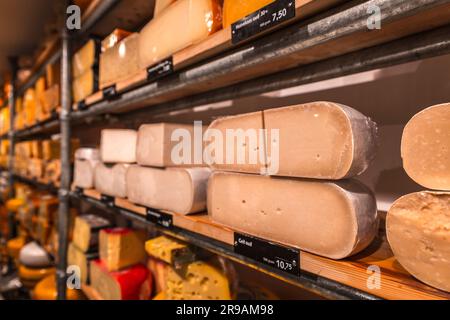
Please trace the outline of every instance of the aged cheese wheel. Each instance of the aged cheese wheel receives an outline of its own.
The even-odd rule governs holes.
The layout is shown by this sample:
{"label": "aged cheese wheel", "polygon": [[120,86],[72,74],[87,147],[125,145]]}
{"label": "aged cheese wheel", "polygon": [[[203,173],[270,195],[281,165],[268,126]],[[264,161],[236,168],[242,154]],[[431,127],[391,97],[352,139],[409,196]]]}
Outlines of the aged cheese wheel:
{"label": "aged cheese wheel", "polygon": [[163,169],[135,166],[131,166],[127,173],[127,193],[129,201],[141,205],[155,209],[163,210],[183,214],[188,214],[202,211],[206,209],[206,191],[208,179],[211,172],[209,168],[171,168]]}
{"label": "aged cheese wheel", "polygon": [[126,173],[132,166],[125,164],[117,164],[113,166],[107,166],[102,163],[98,163],[95,168],[95,189],[101,193],[110,196],[115,197],[126,198],[127,194],[126,181]]}
{"label": "aged cheese wheel", "polygon": [[111,226],[110,222],[102,217],[95,215],[89,214],[87,215],[82,215],[75,218],[73,234],[73,242],[77,248],[83,252],[96,251],[98,247],[99,239],[99,233],[101,229],[108,228]]}
{"label": "aged cheese wheel", "polygon": [[440,192],[420,192],[407,195],[396,201],[387,214],[386,223],[387,238],[396,258],[405,269],[422,282],[439,289],[450,292],[450,193]]}
{"label": "aged cheese wheel", "polygon": [[[41,280],[36,286],[33,291],[32,296],[34,300],[56,300],[57,298],[56,278],[55,275],[50,275]],[[73,289],[67,289],[66,294],[66,300],[79,300],[83,299],[83,295],[81,291]]]}
{"label": "aged cheese wheel", "polygon": [[79,188],[88,189],[94,188],[95,184],[95,169],[96,165],[101,161],[97,160],[80,160],[76,159],[74,165],[74,185]]}
{"label": "aged cheese wheel", "polygon": [[101,159],[104,163],[136,163],[136,151],[137,133],[135,130],[121,129],[106,129],[101,131],[101,143],[100,147]]}
{"label": "aged cheese wheel", "polygon": [[23,265],[19,265],[19,278],[22,283],[25,287],[29,289],[33,289],[39,281],[51,275],[54,275],[56,271],[54,267],[48,268],[30,268]]}
{"label": "aged cheese wheel", "polygon": [[401,149],[401,153],[403,161],[403,166],[408,175],[417,183],[429,189],[442,190],[450,191],[450,103],[430,107],[417,114],[409,121],[404,130],[402,138]]}
{"label": "aged cheese wheel", "polygon": [[126,228],[114,228],[110,229],[103,229],[100,231],[99,242],[99,253],[100,257],[108,271],[116,271],[144,261],[146,256],[145,251],[145,237],[143,233]]}
{"label": "aged cheese wheel", "polygon": [[221,8],[218,0],[179,0],[170,6],[147,24],[141,31],[139,39],[139,56],[141,68],[146,68],[188,46],[206,38],[212,33],[221,28],[222,23]]}
{"label": "aged cheese wheel", "polygon": [[273,0],[224,0],[223,7],[223,22],[224,28],[231,26],[231,24],[239,20],[261,8],[275,1]]}
{"label": "aged cheese wheel", "polygon": [[45,268],[51,266],[52,262],[47,252],[39,245],[35,242],[31,242],[26,245],[20,250],[19,261],[24,265],[31,268]]}
{"label": "aged cheese wheel", "polygon": [[97,39],[90,39],[82,48],[73,55],[72,62],[72,77],[77,78],[97,65],[101,47],[101,42]]}
{"label": "aged cheese wheel", "polygon": [[68,266],[76,266],[80,269],[81,283],[88,283],[89,279],[88,280],[89,272],[89,265],[90,261],[97,259],[99,258],[98,252],[86,253],[80,250],[73,242],[69,244],[68,251]]}
{"label": "aged cheese wheel", "polygon": [[[203,129],[207,129],[200,126],[196,131],[193,125],[174,124],[164,123],[150,124],[143,125],[139,128],[137,140],[137,148],[136,159],[138,164],[142,166],[168,167],[181,166],[187,167],[204,165],[202,149],[203,143]],[[197,148],[198,155],[195,154]]]}
{"label": "aged cheese wheel", "polygon": [[378,218],[375,198],[368,188],[355,181],[343,181],[335,183],[323,181],[312,181],[296,179],[278,178],[246,174],[216,172],[211,176],[208,187],[208,211],[213,220],[245,233],[305,250],[316,254],[334,259],[341,259],[357,253],[366,247],[374,238],[378,229]]}
{"label": "aged cheese wheel", "polygon": [[25,246],[26,242],[26,238],[22,236],[19,236],[8,241],[7,244],[7,248],[8,254],[11,258],[15,260],[19,259],[20,252],[23,247]]}
{"label": "aged cheese wheel", "polygon": [[[151,286],[150,274],[147,268],[143,264],[138,264],[126,269],[119,271],[109,272],[101,260],[95,260],[91,262],[90,271],[91,286],[98,292],[103,299],[108,300],[137,300],[142,299],[141,293],[143,289],[143,286]],[[144,290],[148,293],[148,288]]]}

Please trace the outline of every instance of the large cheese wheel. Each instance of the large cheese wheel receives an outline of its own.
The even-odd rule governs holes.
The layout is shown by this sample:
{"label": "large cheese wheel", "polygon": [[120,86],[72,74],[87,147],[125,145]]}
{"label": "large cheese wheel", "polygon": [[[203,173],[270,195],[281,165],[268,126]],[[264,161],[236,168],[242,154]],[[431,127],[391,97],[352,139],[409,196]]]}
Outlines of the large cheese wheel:
{"label": "large cheese wheel", "polygon": [[450,193],[436,192],[420,192],[407,195],[396,201],[387,214],[386,223],[387,238],[395,256],[402,266],[416,278],[429,285],[450,293]]}
{"label": "large cheese wheel", "polygon": [[55,268],[29,268],[23,265],[19,265],[19,278],[21,282],[25,287],[29,289],[33,289],[39,281],[51,275],[54,275],[56,271]]}
{"label": "large cheese wheel", "polygon": [[23,247],[25,246],[26,242],[26,238],[22,236],[18,236],[20,237],[14,238],[12,239],[7,242],[7,248],[8,254],[11,258],[15,260],[19,259],[20,252]]}
{"label": "large cheese wheel", "polygon": [[76,159],[74,165],[74,186],[85,189],[90,189],[94,187],[95,183],[95,168],[99,161],[97,160],[80,160]]}
{"label": "large cheese wheel", "polygon": [[273,241],[296,247],[316,254],[335,259],[341,259],[354,254],[365,248],[373,239],[378,229],[378,218],[375,198],[368,188],[355,181],[330,182],[268,177],[255,175],[217,172],[211,176],[208,187],[208,211],[212,219],[236,230]]}
{"label": "large cheese wheel", "polygon": [[152,20],[142,29],[139,39],[139,51],[140,67],[145,68],[163,59],[188,46],[204,39],[210,34],[221,28],[222,18],[219,1],[215,0],[178,0]]}
{"label": "large cheese wheel", "polygon": [[136,151],[137,133],[135,130],[121,129],[106,129],[101,131],[101,142],[100,146],[101,160],[105,163],[136,163]]}
{"label": "large cheese wheel", "polygon": [[223,7],[223,22],[224,28],[229,27],[233,23],[239,20],[261,8],[275,1],[273,0],[224,0]]}
{"label": "large cheese wheel", "polygon": [[[138,131],[136,157],[137,163],[142,166],[168,167],[181,166],[187,167],[190,166],[200,166],[204,165],[203,160],[203,127],[199,126],[196,130],[193,125],[174,124],[164,123],[146,124],[141,126]],[[198,154],[195,154],[196,150]]]}
{"label": "large cheese wheel", "polygon": [[47,252],[39,245],[35,242],[30,242],[21,249],[19,259],[22,264],[28,267],[33,268],[45,268],[51,266],[52,262]]}
{"label": "large cheese wheel", "polygon": [[[50,275],[39,282],[34,289],[32,296],[34,300],[56,300],[58,292],[57,291],[56,279],[55,275]],[[79,300],[83,299],[83,293],[79,290],[71,289],[67,289],[66,294],[66,300]]]}
{"label": "large cheese wheel", "polygon": [[80,271],[81,283],[88,283],[89,279],[88,280],[89,272],[89,265],[90,261],[97,259],[99,258],[98,252],[86,253],[79,249],[74,243],[70,243],[68,249],[68,256],[67,260],[69,266],[77,266]]}
{"label": "large cheese wheel", "polygon": [[450,103],[430,107],[417,114],[409,121],[404,130],[402,138],[401,151],[403,162],[403,166],[408,175],[417,183],[427,188],[438,190],[445,190],[450,191]]}
{"label": "large cheese wheel", "polygon": [[164,169],[133,166],[127,171],[127,193],[129,201],[141,205],[155,209],[163,210],[183,214],[188,214],[202,211],[206,209],[206,191],[208,179],[210,175],[210,168],[170,168]]}
{"label": "large cheese wheel", "polygon": [[130,165],[126,164],[117,164],[111,167],[107,166],[102,163],[98,163],[95,168],[95,189],[101,193],[110,196],[115,197],[126,198],[127,194],[126,181],[126,174],[130,167]]}
{"label": "large cheese wheel", "polygon": [[98,248],[99,238],[99,234],[100,230],[110,227],[110,222],[102,217],[95,215],[89,214],[87,215],[82,215],[75,218],[74,228],[73,233],[73,241],[76,247],[83,252],[96,251]]}
{"label": "large cheese wheel", "polygon": [[[147,268],[143,264],[138,264],[126,269],[119,271],[109,272],[101,260],[95,260],[91,262],[90,271],[91,286],[98,292],[103,299],[108,300],[130,300],[149,299],[149,296],[142,297],[141,292],[150,292],[152,287],[150,274]],[[150,291],[148,288],[144,288],[145,286],[150,287]]]}

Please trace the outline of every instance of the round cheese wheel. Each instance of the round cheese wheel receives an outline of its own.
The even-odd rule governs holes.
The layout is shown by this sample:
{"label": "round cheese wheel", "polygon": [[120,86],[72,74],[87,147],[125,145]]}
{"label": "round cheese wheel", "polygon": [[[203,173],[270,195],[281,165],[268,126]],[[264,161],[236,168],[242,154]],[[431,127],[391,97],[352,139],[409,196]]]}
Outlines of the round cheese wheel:
{"label": "round cheese wheel", "polygon": [[[57,295],[56,280],[55,275],[50,275],[39,282],[36,286],[33,292],[33,300],[57,300]],[[66,293],[66,300],[80,300],[84,297],[80,290],[68,289]]]}
{"label": "round cheese wheel", "polygon": [[18,259],[19,257],[20,252],[26,243],[26,241],[25,237],[19,237],[12,239],[7,242],[7,248],[9,256],[13,259]]}
{"label": "round cheese wheel", "polygon": [[21,249],[19,259],[22,264],[28,267],[37,268],[43,268],[51,266],[52,262],[47,252],[39,245],[35,242],[30,242]]}

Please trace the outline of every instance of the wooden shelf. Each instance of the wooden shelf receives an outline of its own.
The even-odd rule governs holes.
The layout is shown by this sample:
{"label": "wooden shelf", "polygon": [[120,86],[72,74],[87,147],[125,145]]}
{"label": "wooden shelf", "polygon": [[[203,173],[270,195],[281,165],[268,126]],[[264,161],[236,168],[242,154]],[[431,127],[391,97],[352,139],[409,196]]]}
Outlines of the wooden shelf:
{"label": "wooden shelf", "polygon": [[[380,234],[370,247],[359,254],[350,258],[338,261],[325,258],[304,251],[300,252],[300,266],[301,274],[305,273],[314,276],[318,282],[327,279],[354,289],[361,294],[361,297],[379,297],[385,299],[450,299],[450,294],[444,292],[425,285],[414,278],[397,262],[388,244],[383,230],[380,230]],[[182,231],[186,231],[190,234],[199,235],[205,239],[207,249],[226,256],[234,260],[251,266],[260,270],[267,270],[264,265],[255,264],[235,255],[233,250],[234,242],[234,230],[211,221],[207,213],[187,216],[178,214],[169,213],[173,218],[173,229],[160,228],[161,231],[186,241],[186,236]],[[124,199],[116,198],[112,210],[129,218],[134,218],[142,222],[146,221],[147,208],[133,204]],[[84,190],[81,197],[99,206],[105,206],[101,200],[101,194],[94,190]],[[371,288],[369,284],[371,273],[368,269],[372,266],[381,270],[380,288]],[[296,281],[292,278],[283,273],[270,270],[271,275],[291,283]],[[216,243],[220,243],[225,246],[214,247]],[[192,238],[187,240],[192,242]]]}

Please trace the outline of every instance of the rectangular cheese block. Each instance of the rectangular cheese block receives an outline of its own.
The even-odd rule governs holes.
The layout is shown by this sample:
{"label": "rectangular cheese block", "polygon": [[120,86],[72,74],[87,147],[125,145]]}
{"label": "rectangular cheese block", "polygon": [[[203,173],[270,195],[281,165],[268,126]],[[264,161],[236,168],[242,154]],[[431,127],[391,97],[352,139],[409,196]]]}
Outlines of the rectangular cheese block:
{"label": "rectangular cheese block", "polygon": [[45,112],[50,113],[55,110],[60,104],[60,88],[59,84],[54,84],[45,91],[43,95],[42,107]]}
{"label": "rectangular cheese block", "polygon": [[390,209],[386,218],[386,232],[388,241],[397,260],[405,269],[422,282],[439,289],[450,292],[450,269],[449,265],[450,253],[450,192],[419,192],[404,196],[397,200]]}
{"label": "rectangular cheese block", "polygon": [[143,232],[141,232],[126,228],[114,228],[112,229],[103,229],[100,231],[99,242],[99,251],[100,257],[108,271],[117,271],[136,264],[143,261],[146,257],[144,245],[145,241],[145,236]]}
{"label": "rectangular cheese block", "polygon": [[60,86],[60,79],[61,71],[60,60],[58,59],[57,61],[53,63],[46,66],[46,72],[47,88],[50,88],[56,85]]}
{"label": "rectangular cheese block", "polygon": [[357,253],[371,243],[378,230],[378,218],[375,198],[369,189],[356,181],[343,181],[335,183],[324,181],[312,181],[297,179],[278,178],[247,174],[216,172],[211,176],[208,186],[208,212],[213,220],[241,232],[294,247],[323,256],[334,259],[341,259]]}
{"label": "rectangular cheese block", "polygon": [[234,23],[252,13],[275,1],[273,0],[224,0],[223,5],[223,24],[224,28],[230,27]]}
{"label": "rectangular cheese block", "polygon": [[99,240],[99,234],[100,230],[107,228],[111,226],[110,222],[104,218],[97,215],[87,214],[89,215],[82,215],[75,218],[73,236],[73,242],[82,252],[97,251]]}
{"label": "rectangular cheese block", "polygon": [[88,71],[91,70],[97,66],[101,49],[101,42],[97,39],[90,39],[82,48],[73,55],[72,60],[72,76],[74,79],[79,77],[84,74]]}
{"label": "rectangular cheese block", "polygon": [[92,288],[96,290],[101,297],[105,300],[145,300],[149,299],[149,294],[148,296],[140,294],[143,292],[149,292],[151,288],[150,274],[147,268],[142,264],[138,264],[126,269],[119,271],[109,272],[101,260],[95,260],[90,263],[90,281]]}
{"label": "rectangular cheese block", "polygon": [[147,254],[153,257],[161,260],[173,266],[178,269],[180,267],[188,263],[195,261],[195,254],[193,249],[187,244],[178,240],[164,236],[162,236],[146,241],[145,247]]}
{"label": "rectangular cheese block", "polygon": [[80,272],[81,279],[81,283],[85,284],[89,284],[89,270],[90,262],[94,260],[98,259],[98,252],[86,253],[80,250],[74,243],[70,243],[68,249],[68,266],[75,266],[79,268]]}
{"label": "rectangular cheese block", "polygon": [[84,189],[91,189],[95,187],[95,169],[96,165],[101,161],[97,160],[80,160],[76,159],[74,165],[74,186]]}
{"label": "rectangular cheese block", "polygon": [[105,163],[136,163],[136,153],[137,133],[135,130],[121,129],[106,129],[101,131],[101,141],[100,146],[101,160]]}
{"label": "rectangular cheese block", "polygon": [[156,124],[146,124],[141,126],[138,131],[137,141],[136,160],[138,164],[144,166],[167,167],[181,166],[188,167],[205,165],[203,159],[203,127],[199,126],[195,128],[191,125],[162,123]]}
{"label": "rectangular cheese block", "polygon": [[99,81],[100,88],[104,88],[130,77],[137,73],[140,70],[139,65],[139,51],[138,47],[139,43],[139,34],[134,33],[112,47],[104,51],[100,56]]}
{"label": "rectangular cheese block", "polygon": [[98,91],[99,86],[98,85],[98,74],[96,70],[92,69],[89,69],[83,73],[73,80],[72,86],[73,102],[79,102],[85,99],[89,96]]}
{"label": "rectangular cheese block", "polygon": [[416,114],[406,125],[402,136],[401,149],[401,154],[403,161],[403,166],[409,177],[419,184],[430,189],[450,191],[450,103],[430,107]]}
{"label": "rectangular cheese block", "polygon": [[[213,164],[214,169],[230,171],[253,173],[261,173],[261,167],[249,166],[256,155],[257,151],[264,150],[266,165],[266,174],[284,176],[335,180],[357,176],[365,171],[375,156],[377,141],[377,128],[375,123],[357,111],[347,106],[329,102],[314,102],[305,104],[266,110],[261,113],[264,131],[257,147],[249,147],[247,142],[236,144],[245,146],[236,151],[244,161],[222,165]],[[246,114],[239,116],[215,120],[208,129],[219,129],[224,136],[227,129],[244,129],[251,128],[249,118],[252,114]],[[242,132],[240,140],[248,139],[250,133],[256,134],[252,131]],[[228,153],[233,151],[233,147],[225,149]],[[230,143],[229,139],[225,139],[225,146]]]}
{"label": "rectangular cheese block", "polygon": [[120,42],[132,34],[132,33],[122,29],[117,28],[109,35],[102,40],[101,45],[101,52],[103,53],[109,49],[113,48],[115,46]]}
{"label": "rectangular cheese block", "polygon": [[155,209],[184,214],[194,213],[204,211],[206,207],[206,191],[208,179],[211,171],[207,168],[171,168],[163,169],[135,166],[131,166],[128,171],[126,176],[127,184],[127,194],[129,201],[138,204]]}
{"label": "rectangular cheese block", "polygon": [[53,160],[46,162],[44,172],[44,183],[48,183],[59,184],[60,180],[61,172],[61,161],[58,159],[54,160]]}
{"label": "rectangular cheese block", "polygon": [[36,122],[36,98],[35,91],[32,87],[25,92],[25,94],[23,100],[23,104],[25,115],[25,126],[29,127],[33,126]]}
{"label": "rectangular cheese block", "polygon": [[101,160],[100,156],[100,152],[99,149],[95,148],[80,148],[75,151],[75,159],[80,160]]}
{"label": "rectangular cheese block", "polygon": [[60,150],[61,146],[60,144],[60,140],[46,140],[42,141],[42,147],[43,159],[46,160],[50,160],[59,159],[60,157]]}
{"label": "rectangular cheese block", "polygon": [[107,166],[102,163],[98,163],[95,168],[94,177],[94,181],[95,189],[101,193],[108,196],[114,197],[127,198],[127,187],[126,174],[130,167],[130,165],[126,164],[118,164],[111,166]]}
{"label": "rectangular cheese block", "polygon": [[177,0],[155,0],[154,17],[154,18],[160,15],[160,13],[176,1]]}
{"label": "rectangular cheese block", "polygon": [[44,173],[45,162],[43,160],[35,158],[30,158],[29,160],[28,158],[28,163],[29,177],[33,179],[39,179],[43,177]]}
{"label": "rectangular cheese block", "polygon": [[42,140],[34,140],[32,141],[31,142],[31,157],[40,159],[43,158]]}
{"label": "rectangular cheese block", "polygon": [[184,48],[201,41],[217,30],[221,28],[222,19],[219,1],[215,0],[178,0],[159,14],[152,20],[141,30],[139,39],[140,65],[141,68],[146,68]]}

